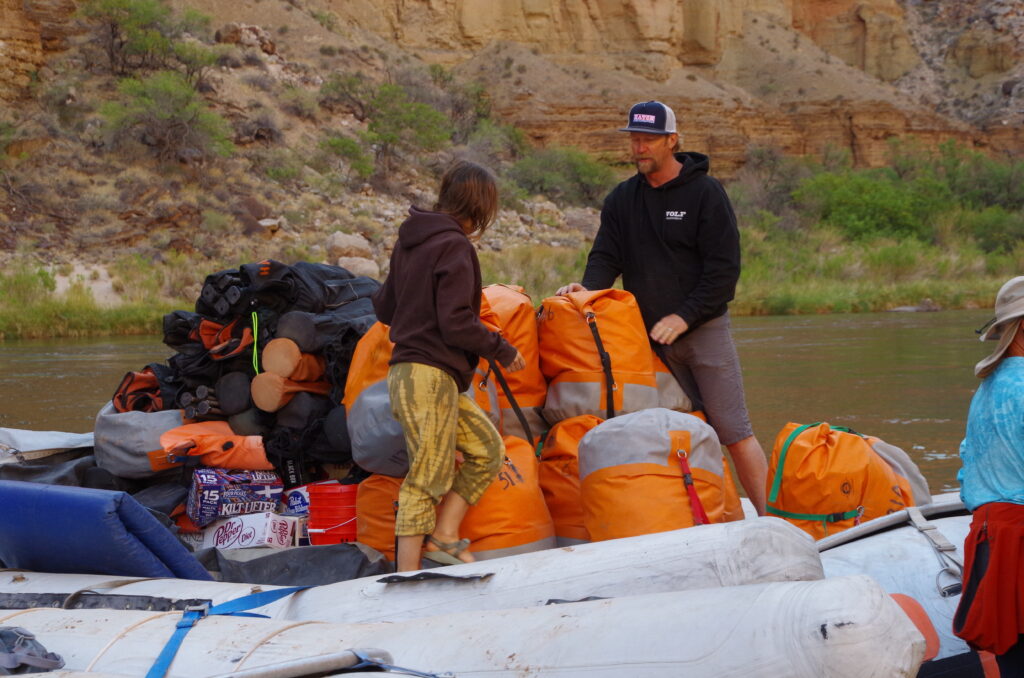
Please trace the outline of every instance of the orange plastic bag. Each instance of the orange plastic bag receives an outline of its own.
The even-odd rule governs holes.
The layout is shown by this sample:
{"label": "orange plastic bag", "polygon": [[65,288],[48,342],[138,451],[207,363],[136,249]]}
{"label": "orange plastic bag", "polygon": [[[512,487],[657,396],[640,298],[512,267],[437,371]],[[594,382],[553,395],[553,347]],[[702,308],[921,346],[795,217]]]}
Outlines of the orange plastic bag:
{"label": "orange plastic bag", "polygon": [[869,440],[854,432],[824,423],[801,425],[791,422],[786,424],[776,438],[769,464],[767,510],[769,514],[781,517],[807,532],[816,539],[840,532],[864,521],[901,510],[915,504],[910,482],[873,450]]}
{"label": "orange plastic bag", "polygon": [[242,436],[234,434],[227,421],[205,421],[183,425],[169,430],[159,436],[163,450],[151,454],[151,463],[164,461],[163,469],[182,464],[175,459],[187,456],[198,456],[204,466],[236,470],[274,470],[273,466],[266,457],[262,436]]}
{"label": "orange plastic bag", "polygon": [[590,542],[590,536],[585,526],[581,497],[578,458],[578,444],[585,434],[604,421],[594,415],[582,415],[561,421],[550,430],[542,448],[539,467],[539,480],[543,494],[554,524],[558,547]]}
{"label": "orange plastic bag", "polygon": [[506,450],[506,458],[497,476],[476,505],[470,507],[460,527],[460,537],[470,539],[472,543],[470,549],[477,559],[486,559],[551,548],[556,545],[554,527],[539,484],[537,459],[529,442],[507,435],[504,439]]}
{"label": "orange plastic bag", "polygon": [[550,382],[543,415],[552,423],[575,416],[591,414],[609,419],[618,414],[656,407],[659,401],[651,346],[637,305],[631,293],[620,290],[605,290],[577,292],[545,299],[538,312],[538,325],[541,371]]}

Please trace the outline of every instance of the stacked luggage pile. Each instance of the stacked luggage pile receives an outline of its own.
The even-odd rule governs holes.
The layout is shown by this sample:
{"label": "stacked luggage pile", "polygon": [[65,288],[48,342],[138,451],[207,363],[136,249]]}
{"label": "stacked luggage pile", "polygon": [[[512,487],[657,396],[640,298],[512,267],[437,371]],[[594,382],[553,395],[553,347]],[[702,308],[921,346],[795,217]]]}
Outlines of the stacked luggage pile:
{"label": "stacked luggage pile", "polygon": [[293,265],[267,260],[207,275],[194,312],[176,311],[164,317],[164,342],[176,352],[163,364],[155,363],[125,376],[111,400],[97,415],[94,445],[97,465],[119,479],[161,489],[164,499],[159,508],[174,517],[180,539],[193,548],[286,547],[302,543],[309,500],[308,482],[342,476],[352,483],[359,481],[358,468],[354,474],[342,399],[348,370],[357,343],[375,321],[370,297],[380,284],[371,278],[354,276],[341,267],[301,262]]}
{"label": "stacked luggage pile", "polygon": [[[176,351],[165,364],[154,363],[127,375],[96,419],[95,463],[119,481],[146,488],[147,506],[172,516],[179,539],[194,550],[359,542],[394,560],[394,524],[399,489],[409,465],[402,430],[392,415],[385,381],[392,350],[387,327],[375,320],[370,297],[380,284],[331,265],[263,261],[208,275],[194,312],[175,311],[164,318],[164,342]],[[496,363],[481,359],[470,391],[503,436],[507,452],[500,472],[461,526],[478,559],[738,520],[745,514],[717,435],[652,350],[635,299],[622,290],[585,291],[545,299],[537,308],[520,287],[494,284],[483,289],[481,321],[514,344],[526,360],[526,368],[506,375]],[[927,486],[909,458],[897,447],[825,424],[787,425],[776,442],[769,479],[769,511],[820,537],[906,505],[928,502]]]}

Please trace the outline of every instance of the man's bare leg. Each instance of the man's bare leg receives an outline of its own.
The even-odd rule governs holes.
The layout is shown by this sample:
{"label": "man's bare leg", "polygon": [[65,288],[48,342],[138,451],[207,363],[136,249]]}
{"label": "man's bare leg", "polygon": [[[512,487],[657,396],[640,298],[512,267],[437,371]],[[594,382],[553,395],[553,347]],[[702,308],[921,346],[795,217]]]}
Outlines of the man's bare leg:
{"label": "man's bare leg", "polygon": [[759,516],[765,515],[767,473],[768,463],[764,451],[756,438],[752,435],[744,439],[727,446],[741,484],[750,500],[753,504]]}

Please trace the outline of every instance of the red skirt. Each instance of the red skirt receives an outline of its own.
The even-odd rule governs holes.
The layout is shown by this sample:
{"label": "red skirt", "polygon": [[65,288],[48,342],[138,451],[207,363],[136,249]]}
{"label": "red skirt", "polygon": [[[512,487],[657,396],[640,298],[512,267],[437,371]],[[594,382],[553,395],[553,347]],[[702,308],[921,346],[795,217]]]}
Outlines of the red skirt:
{"label": "red skirt", "polygon": [[1019,635],[1024,633],[1024,505],[1000,502],[982,505],[974,513],[970,531],[964,543],[965,564],[963,593],[953,621],[953,632],[976,650],[985,650],[997,655],[1003,654],[1018,642]]}

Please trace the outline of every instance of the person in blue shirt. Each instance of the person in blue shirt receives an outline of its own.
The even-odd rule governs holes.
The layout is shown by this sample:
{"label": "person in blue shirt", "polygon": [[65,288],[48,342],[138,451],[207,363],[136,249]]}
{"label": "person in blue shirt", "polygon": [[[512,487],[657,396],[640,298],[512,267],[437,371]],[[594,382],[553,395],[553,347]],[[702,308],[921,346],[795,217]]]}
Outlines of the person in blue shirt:
{"label": "person in blue shirt", "polygon": [[997,294],[994,319],[980,330],[982,340],[995,340],[999,342],[995,351],[976,365],[975,373],[982,381],[970,404],[965,438],[960,447],[962,466],[958,474],[964,504],[973,514],[971,529],[965,541],[964,589],[953,623],[953,631],[973,648],[995,653],[1001,676],[1024,676],[1024,497],[1024,276],[1018,276],[1005,283]]}

